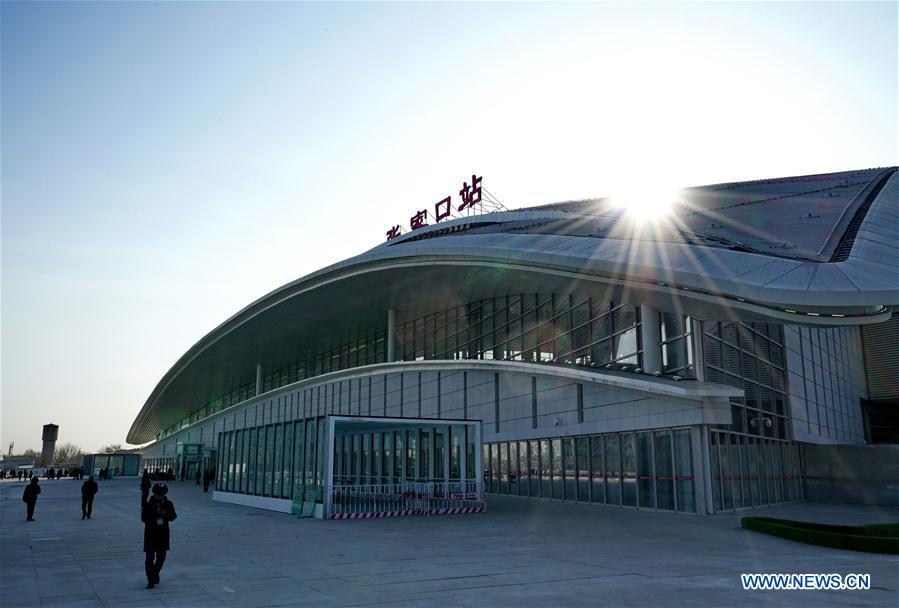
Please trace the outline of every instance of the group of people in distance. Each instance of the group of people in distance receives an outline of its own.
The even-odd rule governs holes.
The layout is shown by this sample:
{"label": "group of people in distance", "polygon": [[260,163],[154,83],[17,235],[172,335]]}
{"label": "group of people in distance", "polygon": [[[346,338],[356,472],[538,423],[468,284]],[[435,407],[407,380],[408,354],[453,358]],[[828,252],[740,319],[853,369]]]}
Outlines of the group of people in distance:
{"label": "group of people in distance", "polygon": [[[143,547],[145,554],[145,571],[147,579],[147,588],[151,589],[160,583],[160,573],[170,546],[169,524],[177,518],[173,502],[167,498],[168,486],[162,483],[153,483],[149,474],[145,468],[140,482],[141,498],[140,518],[144,526],[144,538]],[[41,493],[38,476],[32,476],[23,493],[22,499],[26,504],[26,521],[34,521],[34,512],[38,497]],[[91,474],[81,487],[82,501],[82,519],[91,519],[93,500],[100,487]]]}
{"label": "group of people in distance", "polygon": [[76,479],[83,479],[85,473],[83,467],[74,467],[70,469],[66,468],[67,469],[59,468],[60,469],[49,468],[46,472],[46,478],[50,480],[67,478]]}
{"label": "group of people in distance", "polygon": [[5,479],[7,478],[22,481],[23,479],[28,480],[33,476],[33,471],[30,469],[19,469],[15,470],[9,469],[0,469],[0,479]]}
{"label": "group of people in distance", "polygon": [[[50,480],[67,478],[80,480],[84,478],[84,467],[74,467],[72,468],[59,469],[49,468],[45,473],[45,477]],[[32,469],[0,469],[0,479],[10,479],[22,481],[23,479],[28,480],[35,476]]]}

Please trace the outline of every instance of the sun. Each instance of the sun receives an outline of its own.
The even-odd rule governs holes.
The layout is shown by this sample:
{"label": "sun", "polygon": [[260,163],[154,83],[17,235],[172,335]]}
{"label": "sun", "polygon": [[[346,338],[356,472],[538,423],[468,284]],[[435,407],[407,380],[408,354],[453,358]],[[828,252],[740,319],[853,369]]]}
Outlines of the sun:
{"label": "sun", "polygon": [[682,188],[660,184],[633,183],[611,195],[609,200],[613,207],[624,209],[627,216],[636,222],[644,223],[657,221],[665,219],[682,199]]}

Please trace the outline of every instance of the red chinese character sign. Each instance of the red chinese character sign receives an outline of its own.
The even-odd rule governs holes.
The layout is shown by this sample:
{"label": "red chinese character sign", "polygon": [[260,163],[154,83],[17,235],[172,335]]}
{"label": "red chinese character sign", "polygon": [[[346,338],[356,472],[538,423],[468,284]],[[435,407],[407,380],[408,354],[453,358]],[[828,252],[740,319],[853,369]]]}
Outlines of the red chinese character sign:
{"label": "red chinese character sign", "polygon": [[423,227],[428,225],[427,218],[427,210],[420,210],[414,215],[410,219],[410,225],[412,230]]}
{"label": "red chinese character sign", "polygon": [[[461,212],[466,209],[471,209],[478,205],[482,205],[482,176],[471,174],[471,184],[463,182],[462,189],[458,192],[463,202],[456,208],[456,212]],[[447,218],[452,218],[452,197],[448,196],[435,204],[433,217],[436,224]],[[414,230],[428,226],[428,212],[425,208],[410,216],[410,229]],[[386,233],[388,241],[401,235],[403,228],[399,225],[391,227]],[[488,191],[488,200],[496,210],[505,210],[504,206],[493,198]]]}
{"label": "red chinese character sign", "polygon": [[477,204],[481,203],[482,198],[481,185],[482,177],[474,175],[472,175],[472,183],[470,187],[467,182],[463,182],[463,186],[459,193],[463,202],[458,208],[460,212],[466,208],[470,208]]}
{"label": "red chinese character sign", "polygon": [[439,223],[441,220],[451,216],[451,197],[447,197],[435,204],[435,221]]}

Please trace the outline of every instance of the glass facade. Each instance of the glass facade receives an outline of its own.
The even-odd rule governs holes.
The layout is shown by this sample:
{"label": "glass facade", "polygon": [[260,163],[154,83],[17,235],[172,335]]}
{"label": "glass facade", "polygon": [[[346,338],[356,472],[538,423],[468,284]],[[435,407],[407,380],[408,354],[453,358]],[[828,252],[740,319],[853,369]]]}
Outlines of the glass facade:
{"label": "glass facade", "polygon": [[[333,468],[333,485],[359,485],[392,484],[406,481],[427,482],[459,481],[464,470],[468,479],[473,481],[476,468],[474,459],[476,448],[474,433],[464,425],[453,425],[437,428],[418,428],[389,431],[348,433],[334,437]],[[305,486],[318,486],[323,483],[322,454],[325,427],[324,418],[312,418],[224,432],[220,434],[217,488],[223,491],[283,499],[295,499]]]}
{"label": "glass facade", "polygon": [[620,303],[570,295],[524,294],[483,300],[397,323],[397,360],[452,359],[477,359],[522,361],[584,366],[603,366],[612,362],[639,366],[640,349],[638,336],[639,316],[638,308]]}
{"label": "glass facade", "polygon": [[[398,320],[396,328],[396,360],[450,359],[491,359],[593,367],[603,367],[611,363],[635,368],[641,365],[640,325],[639,308],[621,303],[570,295],[544,294],[522,294],[477,301],[420,317]],[[386,330],[381,330],[338,347],[302,359],[292,365],[265,374],[262,379],[263,392],[326,373],[386,361]],[[217,412],[255,396],[255,384],[247,384],[216,399],[158,435],[159,439]],[[672,339],[671,356],[688,341]]]}
{"label": "glass facade", "polygon": [[691,434],[687,427],[631,433],[620,433],[493,443],[483,445],[484,480],[488,492],[494,493],[695,513],[696,509]]}
{"label": "glass facade", "polygon": [[787,397],[783,327],[777,324],[704,322],[703,327],[703,350],[706,380],[743,388],[745,395],[741,398],[731,398],[732,423],[710,430],[713,509],[718,511],[798,500],[802,499],[800,456],[799,446],[791,441],[791,421]]}
{"label": "glass facade", "polygon": [[733,421],[721,429],[752,435],[778,439],[790,439],[790,417],[787,405],[782,330],[781,325],[756,323],[748,324],[732,322],[728,323],[703,321],[703,349],[706,381],[729,385],[743,389],[746,396],[731,399]]}
{"label": "glass facade", "polygon": [[862,414],[861,401],[869,396],[865,373],[865,361],[860,330],[856,327],[818,328],[814,327],[785,326],[784,331],[790,400],[790,410],[792,415],[794,439],[818,443],[822,441],[859,444],[865,442],[865,424]]}
{"label": "glass facade", "polygon": [[729,510],[798,500],[802,500],[801,466],[799,445],[791,442],[764,438],[729,432],[710,431],[710,451],[713,507],[715,511]]}
{"label": "glass facade", "polygon": [[140,474],[141,455],[137,454],[97,454],[85,457],[85,469],[89,475],[99,476],[99,469],[108,469],[110,476],[136,476]]}
{"label": "glass facade", "polygon": [[684,378],[695,378],[694,345],[692,334],[692,321],[690,317],[666,313],[659,313],[660,327],[662,366],[663,373],[667,374],[678,375]]}
{"label": "glass facade", "polygon": [[321,485],[322,475],[322,463],[319,449],[324,425],[319,422],[324,418],[311,418],[219,433],[219,444],[216,487],[223,491],[276,498],[292,499],[307,486]]}

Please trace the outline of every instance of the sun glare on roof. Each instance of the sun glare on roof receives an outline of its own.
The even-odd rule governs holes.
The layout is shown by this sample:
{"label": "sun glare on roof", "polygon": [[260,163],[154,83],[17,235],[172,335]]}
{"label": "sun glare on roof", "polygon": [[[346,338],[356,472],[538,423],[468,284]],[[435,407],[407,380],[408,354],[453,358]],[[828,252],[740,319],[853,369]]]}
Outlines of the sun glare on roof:
{"label": "sun glare on roof", "polygon": [[674,207],[681,198],[681,188],[665,186],[658,184],[631,184],[628,188],[624,189],[610,197],[611,204],[615,207],[624,208],[627,215],[635,221],[644,222],[649,222],[662,219],[669,215]]}

